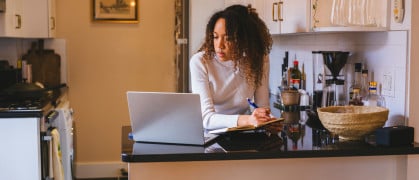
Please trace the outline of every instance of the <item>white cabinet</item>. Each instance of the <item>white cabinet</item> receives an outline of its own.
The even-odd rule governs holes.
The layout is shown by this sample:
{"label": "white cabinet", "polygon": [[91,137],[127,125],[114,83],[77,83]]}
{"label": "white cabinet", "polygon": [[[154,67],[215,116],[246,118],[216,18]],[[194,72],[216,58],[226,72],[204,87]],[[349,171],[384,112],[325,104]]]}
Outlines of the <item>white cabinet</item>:
{"label": "white cabinet", "polygon": [[[399,30],[408,29],[410,22],[410,9],[406,8],[411,6],[411,0],[392,0],[388,1],[378,0],[225,0],[225,7],[235,4],[241,4],[246,6],[250,4],[255,8],[259,15],[265,22],[269,29],[271,34],[285,34],[307,32],[318,32],[357,31],[378,31]],[[403,22],[394,22],[394,14],[395,4],[400,1],[404,3],[402,8],[406,18]]]}
{"label": "white cabinet", "polygon": [[264,18],[265,14],[264,4],[266,0],[225,0],[224,6],[225,8],[235,4],[241,4],[239,5],[249,6],[250,4],[251,8],[257,9],[256,10],[256,11],[262,19]]}
{"label": "white cabinet", "polygon": [[47,38],[54,37],[55,33],[55,0],[6,0],[6,8],[4,13],[0,13],[0,37],[12,37],[35,38]]}
{"label": "white cabinet", "polygon": [[48,0],[48,23],[48,37],[55,37],[56,35],[56,0]]}
{"label": "white cabinet", "polygon": [[260,3],[265,0],[226,0],[224,1],[225,7],[226,7],[236,4],[240,4],[245,6],[252,5],[253,9],[254,8],[256,7],[258,3]]}
{"label": "white cabinet", "polygon": [[309,26],[310,4],[310,0],[265,0],[265,15],[264,19],[269,29],[271,34],[285,34],[292,33],[307,32],[310,30]]}
{"label": "white cabinet", "polygon": [[0,141],[2,144],[2,148],[0,148],[0,179],[4,180],[7,179],[42,180],[41,167],[41,153],[40,118],[29,117],[27,118],[0,118]]}
{"label": "white cabinet", "polygon": [[311,0],[311,27],[314,32],[329,31],[384,31],[389,30],[389,25],[390,1],[374,0],[354,0],[350,1],[340,0]]}
{"label": "white cabinet", "polygon": [[309,29],[310,4],[310,0],[225,0],[225,7],[235,4],[241,4],[246,6],[250,4],[254,8],[259,15],[265,22],[269,29],[271,34],[281,34],[303,32],[307,32]]}
{"label": "white cabinet", "polygon": [[23,9],[22,6],[23,0],[18,0],[10,1],[12,0],[7,0],[5,3],[5,11],[1,13],[0,14],[0,36],[4,36],[15,37],[21,36],[23,33],[22,20],[23,12],[22,14]]}

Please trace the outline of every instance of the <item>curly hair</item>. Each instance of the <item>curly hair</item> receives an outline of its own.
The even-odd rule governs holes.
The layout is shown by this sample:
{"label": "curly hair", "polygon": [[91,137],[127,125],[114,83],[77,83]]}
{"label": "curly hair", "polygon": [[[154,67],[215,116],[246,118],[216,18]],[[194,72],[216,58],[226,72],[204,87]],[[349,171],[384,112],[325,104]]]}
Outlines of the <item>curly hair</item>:
{"label": "curly hair", "polygon": [[272,47],[272,39],[266,24],[258,16],[256,12],[242,5],[234,5],[226,8],[225,10],[216,12],[210,19],[206,27],[206,33],[204,42],[199,50],[200,51],[204,51],[204,57],[205,61],[214,59],[215,54],[213,34],[215,25],[218,19],[225,18],[227,40],[230,44],[231,54],[232,59],[234,62],[235,67],[240,69],[244,75],[249,85],[256,87],[260,86],[263,76],[264,57],[268,55]]}

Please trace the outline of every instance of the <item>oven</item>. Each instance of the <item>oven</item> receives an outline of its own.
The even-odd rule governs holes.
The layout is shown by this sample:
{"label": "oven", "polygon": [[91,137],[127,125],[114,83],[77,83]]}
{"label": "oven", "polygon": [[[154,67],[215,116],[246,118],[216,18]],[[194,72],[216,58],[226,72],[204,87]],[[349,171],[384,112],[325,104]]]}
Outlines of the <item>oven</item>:
{"label": "oven", "polygon": [[0,142],[2,142],[2,148],[0,148],[0,179],[20,179],[37,180],[39,179],[46,180],[54,178],[54,171],[52,170],[59,168],[60,164],[54,163],[53,144],[57,139],[54,139],[51,132],[55,129],[51,124],[58,116],[58,115],[51,103],[42,103],[38,106],[30,105],[31,109],[15,106],[6,108],[2,107],[0,110]]}
{"label": "oven", "polygon": [[60,180],[69,180],[73,179],[72,172],[73,149],[72,130],[72,111],[67,100],[61,98],[44,100],[40,99],[30,100],[16,100],[0,101],[0,141],[3,145],[0,149],[0,179],[51,180],[49,179]]}

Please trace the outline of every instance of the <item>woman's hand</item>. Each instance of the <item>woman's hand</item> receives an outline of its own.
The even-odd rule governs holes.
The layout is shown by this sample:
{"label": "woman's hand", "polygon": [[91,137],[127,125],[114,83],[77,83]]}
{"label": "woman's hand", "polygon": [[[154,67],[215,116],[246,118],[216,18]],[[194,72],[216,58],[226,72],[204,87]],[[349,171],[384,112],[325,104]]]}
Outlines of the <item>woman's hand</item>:
{"label": "woman's hand", "polygon": [[[271,116],[271,113],[269,108],[256,108],[252,113],[251,115],[243,115],[239,116],[238,124],[236,125],[241,126],[251,125],[256,126],[260,124],[264,123],[268,121],[274,120],[277,118]],[[268,132],[272,134],[275,134],[279,132],[283,129],[283,125],[282,123],[278,121],[279,122],[272,123],[265,126],[264,129]]]}
{"label": "woman's hand", "polygon": [[255,108],[251,115],[243,115],[239,116],[239,119],[237,124],[238,126],[242,126],[251,125],[256,126],[260,124],[261,124],[274,119],[270,116],[270,109],[268,108]]}

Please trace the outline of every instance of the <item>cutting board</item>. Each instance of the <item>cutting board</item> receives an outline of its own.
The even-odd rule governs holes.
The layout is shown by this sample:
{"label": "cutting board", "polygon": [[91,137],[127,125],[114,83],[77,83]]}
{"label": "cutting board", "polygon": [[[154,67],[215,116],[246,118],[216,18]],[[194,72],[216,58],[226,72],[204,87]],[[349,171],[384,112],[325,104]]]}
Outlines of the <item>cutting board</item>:
{"label": "cutting board", "polygon": [[31,47],[26,54],[22,56],[22,60],[26,60],[28,64],[32,65],[32,82],[38,82],[42,83],[46,87],[55,87],[60,85],[61,80],[60,75],[61,77],[61,60],[60,55],[56,54],[53,50],[48,49],[44,49],[44,44],[42,39],[37,42],[33,42]]}

